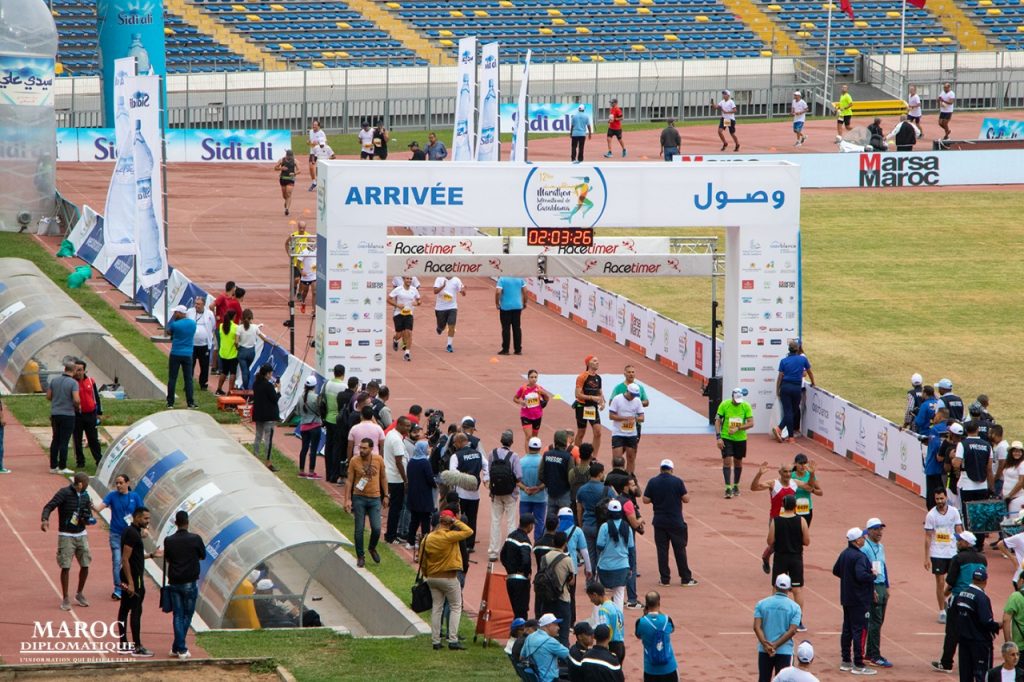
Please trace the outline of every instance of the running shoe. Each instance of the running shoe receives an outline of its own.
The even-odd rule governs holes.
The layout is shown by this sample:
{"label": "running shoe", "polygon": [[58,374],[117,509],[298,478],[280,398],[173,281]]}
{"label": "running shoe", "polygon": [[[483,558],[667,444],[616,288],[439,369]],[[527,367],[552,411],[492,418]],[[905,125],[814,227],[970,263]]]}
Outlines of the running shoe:
{"label": "running shoe", "polygon": [[411,355],[409,351],[405,351],[404,355],[404,359],[407,361],[411,361]]}
{"label": "running shoe", "polygon": [[453,346],[449,344],[449,345],[446,346],[446,351],[450,353],[453,353],[454,351]]}
{"label": "running shoe", "polygon": [[51,468],[50,471],[51,474],[57,474],[57,475],[61,474],[61,470],[58,468]]}
{"label": "running shoe", "polygon": [[184,651],[179,653],[178,652],[177,657],[181,660],[185,660],[191,657],[191,653],[187,650]]}
{"label": "running shoe", "polygon": [[12,473],[11,470],[10,470],[6,468],[0,467],[0,475],[4,474],[8,474]]}
{"label": "running shoe", "polygon": [[627,603],[625,608],[637,610],[644,608],[639,602],[635,600]]}
{"label": "running shoe", "polygon": [[131,654],[133,657],[144,658],[149,658],[154,657],[154,653],[144,647],[139,646],[132,651]]}
{"label": "running shoe", "polygon": [[731,486],[726,486],[725,489],[724,498],[727,499],[731,499],[733,495]]}
{"label": "running shoe", "polygon": [[797,631],[798,632],[805,632],[809,629],[804,625],[802,621],[798,624]]}
{"label": "running shoe", "polygon": [[733,484],[732,488],[733,492],[733,497],[739,497],[740,495],[740,489],[738,485],[739,484]]}
{"label": "running shoe", "polygon": [[724,151],[728,148],[728,144],[726,143],[724,143],[721,148],[720,151]]}
{"label": "running shoe", "polygon": [[938,623],[943,624],[945,624],[947,620],[946,612],[945,610],[941,610],[938,615]]}
{"label": "running shoe", "polygon": [[301,478],[308,478],[308,474],[304,471],[299,471],[298,473],[298,477]]}
{"label": "running shoe", "polygon": [[853,666],[850,672],[854,675],[861,675],[868,676],[877,674],[877,670],[872,669],[865,666]]}
{"label": "running shoe", "polygon": [[393,351],[398,351],[398,341],[397,339],[393,339],[392,345]]}
{"label": "running shoe", "polygon": [[60,470],[61,475],[71,475],[75,473],[75,471],[66,467]]}
{"label": "running shoe", "polygon": [[840,664],[839,670],[843,672],[850,672],[853,668],[852,662],[844,661]]}
{"label": "running shoe", "polygon": [[322,478],[321,475],[315,472],[309,472],[306,477],[306,478],[319,480]]}
{"label": "running shoe", "polygon": [[880,656],[873,659],[869,659],[867,662],[872,666],[883,668],[889,668],[893,667],[893,664],[883,657]]}
{"label": "running shoe", "polygon": [[782,443],[783,441],[781,429],[777,426],[772,426],[771,433],[773,437],[777,442]]}
{"label": "running shoe", "polygon": [[120,601],[121,597],[121,595],[116,592],[112,592],[110,596],[111,600],[116,601]]}
{"label": "running shoe", "polygon": [[83,607],[88,607],[91,605],[82,593],[77,593],[75,596],[75,602],[78,606]]}
{"label": "running shoe", "polygon": [[72,605],[70,599],[64,599],[61,603],[60,608],[64,611],[71,611]]}
{"label": "running shoe", "polygon": [[627,151],[626,149],[622,149],[622,156],[624,159],[627,155]]}
{"label": "running shoe", "polygon": [[940,661],[932,661],[931,666],[934,671],[950,674],[953,672],[953,668],[945,668]]}
{"label": "running shoe", "polygon": [[698,581],[692,578],[689,580],[681,580],[681,585],[685,587],[691,587],[699,585]]}
{"label": "running shoe", "polygon": [[606,158],[612,158],[613,155],[611,151],[609,151],[603,156]]}
{"label": "running shoe", "polygon": [[313,182],[309,187],[307,191],[311,192],[315,190],[317,185],[316,182]]}

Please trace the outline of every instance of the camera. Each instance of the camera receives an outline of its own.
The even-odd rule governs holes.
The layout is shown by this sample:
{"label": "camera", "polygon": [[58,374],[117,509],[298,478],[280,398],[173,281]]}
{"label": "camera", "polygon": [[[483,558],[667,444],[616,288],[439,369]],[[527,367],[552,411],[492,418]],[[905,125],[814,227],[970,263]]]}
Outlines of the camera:
{"label": "camera", "polygon": [[424,415],[427,419],[427,428],[426,430],[428,438],[440,431],[440,425],[445,423],[445,416],[443,410],[431,408],[425,411]]}

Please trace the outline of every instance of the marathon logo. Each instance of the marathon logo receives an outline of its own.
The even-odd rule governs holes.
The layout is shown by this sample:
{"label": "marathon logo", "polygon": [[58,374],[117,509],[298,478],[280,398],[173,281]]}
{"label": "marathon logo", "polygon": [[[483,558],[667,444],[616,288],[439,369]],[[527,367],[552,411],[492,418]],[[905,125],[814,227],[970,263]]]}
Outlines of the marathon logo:
{"label": "marathon logo", "polygon": [[868,187],[938,186],[940,178],[939,156],[909,157],[872,153],[860,155],[859,187]]}

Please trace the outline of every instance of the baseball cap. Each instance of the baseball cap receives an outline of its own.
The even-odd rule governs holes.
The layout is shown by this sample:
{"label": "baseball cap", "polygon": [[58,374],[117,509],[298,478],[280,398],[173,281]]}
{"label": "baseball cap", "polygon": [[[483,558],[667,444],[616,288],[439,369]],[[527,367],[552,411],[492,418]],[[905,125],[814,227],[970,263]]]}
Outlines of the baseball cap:
{"label": "baseball cap", "polygon": [[810,641],[804,640],[796,647],[796,655],[798,660],[803,663],[809,663],[813,661],[814,655],[814,650]]}
{"label": "baseball cap", "polygon": [[256,591],[269,591],[274,589],[274,585],[273,581],[267,578],[259,580],[255,587]]}
{"label": "baseball cap", "polygon": [[799,91],[794,91],[793,94],[795,96],[802,96],[802,93]]}
{"label": "baseball cap", "polygon": [[305,387],[315,387],[317,383],[316,375],[311,375],[306,378],[305,383]]}
{"label": "baseball cap", "polygon": [[589,622],[585,621],[579,621],[574,625],[573,629],[573,633],[578,636],[581,635],[593,635],[593,628]]}
{"label": "baseball cap", "polygon": [[573,511],[568,507],[563,507],[558,510],[557,515],[559,517],[563,517],[567,516],[570,517],[574,516]]}
{"label": "baseball cap", "polygon": [[972,578],[975,580],[987,580],[988,576],[987,569],[984,567],[978,567],[973,573]]}
{"label": "baseball cap", "polygon": [[578,111],[582,112],[585,111],[585,105],[581,104],[578,107]]}
{"label": "baseball cap", "polygon": [[259,580],[260,572],[258,569],[254,569],[247,576],[249,581],[255,585]]}
{"label": "baseball cap", "polygon": [[626,390],[631,394],[636,395],[640,395],[641,391],[640,387],[637,383],[632,383],[626,386]]}
{"label": "baseball cap", "polygon": [[517,629],[525,626],[526,620],[520,617],[516,617],[510,625],[510,632],[514,632]]}
{"label": "baseball cap", "polygon": [[883,528],[886,527],[879,517],[871,517],[865,525],[865,529],[869,529],[879,527]]}
{"label": "baseball cap", "polygon": [[415,141],[415,140],[411,142],[407,145],[410,148],[414,147],[418,147],[419,145],[418,141]]}
{"label": "baseball cap", "polygon": [[749,390],[741,387],[737,387],[732,390],[732,396],[735,397],[739,396],[740,397],[744,397],[749,394]]}
{"label": "baseball cap", "polygon": [[621,503],[617,500],[612,500],[608,502],[607,507],[608,512],[622,512],[622,507]]}
{"label": "baseball cap", "polygon": [[968,411],[971,416],[980,416],[983,410],[982,406],[980,402],[975,401],[968,406]]}
{"label": "baseball cap", "polygon": [[660,464],[660,468],[674,469],[674,465],[672,460],[666,458],[662,460]]}
{"label": "baseball cap", "polygon": [[854,527],[847,530],[846,536],[848,541],[852,542],[863,536],[863,532],[859,527]]}
{"label": "baseball cap", "polygon": [[463,427],[467,426],[471,428],[475,428],[476,424],[475,420],[472,416],[468,416],[468,415],[463,417],[460,423]]}
{"label": "baseball cap", "polygon": [[454,512],[450,509],[444,509],[444,510],[440,512],[440,518],[448,517],[455,518],[456,518],[456,516]]}
{"label": "baseball cap", "polygon": [[777,589],[784,590],[789,590],[792,586],[790,576],[784,573],[778,575],[775,581],[775,585]]}
{"label": "baseball cap", "polygon": [[187,310],[185,306],[181,305],[178,305],[173,308],[171,312],[173,313],[177,313],[186,314]]}
{"label": "baseball cap", "polygon": [[956,435],[963,435],[964,431],[963,425],[959,423],[955,423],[949,426],[949,432]]}
{"label": "baseball cap", "polygon": [[914,373],[911,378],[911,382],[913,386],[918,386],[922,385],[923,381],[922,375],[918,373]]}
{"label": "baseball cap", "polygon": [[947,389],[953,389],[953,384],[951,380],[947,378],[943,378],[937,383],[938,388]]}
{"label": "baseball cap", "polygon": [[731,93],[729,90],[725,89],[721,91],[721,94],[726,95],[731,95]]}
{"label": "baseball cap", "polygon": [[543,443],[539,437],[532,437],[528,442],[528,449],[535,449],[539,450],[543,447]]}
{"label": "baseball cap", "polygon": [[966,542],[972,545],[976,544],[977,540],[976,536],[972,532],[968,531],[964,531],[963,533],[955,534],[956,540]]}
{"label": "baseball cap", "polygon": [[1010,446],[1009,450],[1018,449],[1024,450],[1024,445],[1021,441],[1017,440],[1018,441],[1013,441],[1010,445]]}
{"label": "baseball cap", "polygon": [[542,615],[538,621],[539,627],[545,627],[549,625],[554,624],[561,623],[562,619],[555,617],[552,613],[547,613]]}

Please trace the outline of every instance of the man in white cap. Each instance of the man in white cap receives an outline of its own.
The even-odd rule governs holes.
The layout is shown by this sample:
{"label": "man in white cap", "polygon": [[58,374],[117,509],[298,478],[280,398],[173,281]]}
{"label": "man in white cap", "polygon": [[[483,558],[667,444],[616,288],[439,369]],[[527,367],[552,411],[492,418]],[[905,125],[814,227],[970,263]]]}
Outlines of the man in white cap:
{"label": "man in white cap", "polygon": [[947,378],[943,378],[938,383],[936,387],[939,395],[939,400],[946,406],[949,411],[949,418],[962,423],[964,414],[964,404],[961,397],[952,392],[953,384],[951,380]]}
{"label": "man in white cap", "polygon": [[584,161],[584,149],[586,141],[592,137],[592,125],[589,117],[586,113],[585,105],[580,104],[577,110],[571,117],[570,121],[571,131],[571,163],[578,164]]}
{"label": "man in white cap", "polygon": [[903,426],[904,430],[912,425],[921,405],[924,400],[923,385],[923,377],[918,373],[914,373],[911,378],[911,388],[907,391],[905,413]]}
{"label": "man in white cap", "polygon": [[550,613],[544,613],[538,621],[538,629],[527,637],[520,653],[520,658],[524,660],[532,658],[536,667],[535,671],[539,682],[553,682],[559,678],[558,660],[567,660],[570,651],[557,640],[558,628],[562,620]]}
{"label": "man in white cap", "polygon": [[777,576],[775,582],[776,591],[773,595],[759,601],[755,606],[753,628],[758,641],[758,682],[770,682],[773,675],[790,665],[793,651],[792,637],[796,634],[802,618],[801,607],[790,597],[791,581],[789,576],[784,573]]}
{"label": "man in white cap", "polygon": [[721,90],[722,99],[716,103],[712,98],[711,103],[712,107],[720,113],[720,119],[718,129],[718,134],[722,142],[721,152],[728,148],[728,144],[724,132],[727,128],[735,145],[734,151],[739,151],[740,145],[736,133],[736,115],[737,107],[736,102],[732,99],[730,90]]}
{"label": "man in white cap", "polygon": [[660,464],[660,473],[648,482],[643,492],[643,502],[653,506],[653,514],[652,525],[654,529],[654,537],[657,553],[661,586],[669,586],[671,576],[668,556],[670,543],[674,554],[682,586],[695,586],[699,583],[693,577],[687,559],[688,530],[683,513],[683,504],[690,502],[688,492],[682,479],[674,475],[674,463],[668,459],[663,459]]}
{"label": "man in white cap", "polygon": [[936,599],[939,610],[938,623],[946,624],[945,578],[951,563],[957,552],[955,536],[964,531],[961,515],[957,509],[949,505],[946,490],[940,488],[933,491],[934,506],[928,511],[924,524],[925,542],[925,568],[934,575],[936,583]]}
{"label": "man in white cap", "polygon": [[841,639],[841,649],[842,661],[839,670],[859,675],[875,675],[877,671],[864,665],[864,653],[863,649],[869,615],[874,593],[873,587],[875,578],[869,558],[860,550],[864,543],[864,532],[859,528],[855,527],[848,530],[846,534],[848,546],[839,556],[833,568],[833,574],[840,579],[840,597],[843,613],[843,619]]}
{"label": "man in white cap", "polygon": [[814,650],[810,641],[804,640],[795,648],[795,665],[790,666],[783,669],[773,678],[772,682],[818,682],[818,678],[809,672],[814,656]]}
{"label": "man in white cap", "polygon": [[171,311],[171,318],[166,325],[166,330],[171,339],[171,347],[169,357],[167,395],[167,409],[173,409],[175,402],[175,391],[179,369],[183,373],[186,395],[186,401],[189,408],[196,408],[193,392],[193,378],[192,367],[193,343],[196,331],[196,321],[187,317],[187,309],[181,305],[177,305]]}
{"label": "man in white cap", "polygon": [[641,390],[639,384],[634,382],[627,385],[625,393],[617,395],[610,400],[608,416],[612,423],[612,442],[613,456],[625,456],[627,463],[626,467],[628,472],[633,473],[635,469],[636,454],[639,438],[639,424],[643,422],[645,413],[641,398]]}
{"label": "man in white cap", "polygon": [[[609,401],[619,395],[626,394],[628,385],[635,384],[639,389],[639,398],[642,405],[645,409],[649,406],[649,397],[643,384],[636,380],[637,372],[635,366],[631,364],[626,364],[623,371],[624,380],[615,386],[610,395]],[[642,435],[642,424],[638,424],[637,429],[637,438],[638,442],[636,448],[637,451],[639,446],[639,441]]]}
{"label": "man in white cap", "polygon": [[793,119],[792,129],[797,138],[794,146],[799,147],[806,141],[806,136],[802,132],[806,119],[808,108],[807,102],[803,99],[800,91],[793,92],[793,100],[791,106],[791,112]]}
{"label": "man in white cap", "polygon": [[[975,549],[977,538],[971,531],[965,531],[954,535],[957,542],[957,553],[951,562],[946,575],[946,587],[944,592],[949,604],[953,603],[960,594],[971,586],[973,573],[980,568],[987,568],[987,558]],[[932,662],[932,669],[942,672],[953,672],[953,659],[959,642],[959,625],[955,610],[951,609],[947,618],[942,652],[940,660]]]}
{"label": "man in white cap", "polygon": [[754,420],[751,406],[744,399],[746,390],[738,387],[733,389],[730,400],[723,400],[718,407],[715,420],[716,444],[722,455],[722,470],[725,487],[725,498],[729,499],[740,494],[739,483],[742,472],[742,463],[746,455],[747,431],[753,427]]}
{"label": "man in white cap", "polygon": [[882,540],[885,525],[878,517],[869,519],[865,525],[865,541],[859,549],[869,558],[874,576],[874,597],[870,610],[865,656],[868,663],[874,667],[890,668],[893,664],[880,654],[880,632],[884,621],[889,589],[885,550]]}

